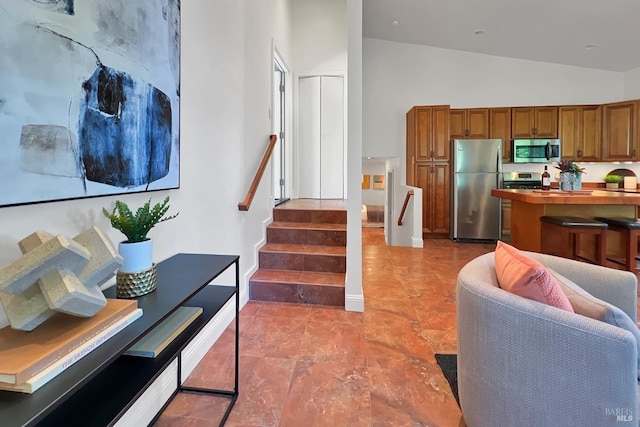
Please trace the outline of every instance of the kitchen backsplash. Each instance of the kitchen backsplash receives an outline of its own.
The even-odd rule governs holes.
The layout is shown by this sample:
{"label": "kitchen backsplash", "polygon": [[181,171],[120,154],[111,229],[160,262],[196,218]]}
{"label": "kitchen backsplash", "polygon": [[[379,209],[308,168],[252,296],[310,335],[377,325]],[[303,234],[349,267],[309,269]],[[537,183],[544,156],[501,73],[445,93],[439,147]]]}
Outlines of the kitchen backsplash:
{"label": "kitchen backsplash", "polygon": [[[583,176],[583,182],[604,182],[604,177],[611,171],[617,169],[627,169],[633,171],[640,178],[640,162],[591,163],[587,162],[575,162],[585,169],[585,173]],[[537,172],[542,173],[546,164],[553,180],[559,172],[555,167],[557,163],[503,163],[503,172]]]}

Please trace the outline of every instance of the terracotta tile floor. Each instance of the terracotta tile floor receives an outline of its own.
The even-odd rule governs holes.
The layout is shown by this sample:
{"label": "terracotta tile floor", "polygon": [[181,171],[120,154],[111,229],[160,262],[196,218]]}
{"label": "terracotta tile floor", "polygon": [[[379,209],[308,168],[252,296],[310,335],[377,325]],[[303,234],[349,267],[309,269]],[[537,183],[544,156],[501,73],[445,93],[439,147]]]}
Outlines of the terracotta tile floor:
{"label": "terracotta tile floor", "polygon": [[[226,426],[289,426],[296,427],[319,426],[464,426],[460,411],[434,358],[434,353],[456,353],[455,280],[458,270],[471,259],[494,248],[494,244],[464,244],[443,240],[425,240],[425,249],[388,247],[384,244],[383,229],[366,227],[363,231],[363,286],[365,297],[365,313],[347,312],[339,308],[272,303],[250,302],[242,309],[240,316],[240,395]],[[170,403],[155,426],[213,426],[218,424],[227,399],[182,393]],[[234,322],[208,353],[189,378],[188,384],[232,389]]]}

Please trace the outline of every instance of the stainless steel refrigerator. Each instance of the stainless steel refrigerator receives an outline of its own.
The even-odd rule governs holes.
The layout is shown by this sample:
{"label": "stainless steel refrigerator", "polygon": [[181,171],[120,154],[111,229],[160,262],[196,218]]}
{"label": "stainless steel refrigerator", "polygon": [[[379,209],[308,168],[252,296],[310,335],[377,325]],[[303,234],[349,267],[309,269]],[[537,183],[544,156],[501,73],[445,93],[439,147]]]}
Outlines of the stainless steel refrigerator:
{"label": "stainless steel refrigerator", "polygon": [[476,140],[453,140],[451,146],[451,179],[452,199],[450,236],[451,240],[484,241],[495,241],[501,239],[501,199],[491,195],[491,190],[502,187],[502,170],[501,139],[478,139]]}

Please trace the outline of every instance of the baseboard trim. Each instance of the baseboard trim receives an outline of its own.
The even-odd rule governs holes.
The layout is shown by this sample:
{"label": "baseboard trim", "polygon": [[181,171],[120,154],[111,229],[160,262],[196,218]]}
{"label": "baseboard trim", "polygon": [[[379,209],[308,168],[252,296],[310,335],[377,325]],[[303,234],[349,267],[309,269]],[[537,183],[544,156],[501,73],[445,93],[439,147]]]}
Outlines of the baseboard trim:
{"label": "baseboard trim", "polygon": [[361,295],[345,295],[345,310],[348,311],[360,312],[364,312],[364,297]]}
{"label": "baseboard trim", "polygon": [[413,248],[422,248],[424,247],[424,243],[422,238],[420,238],[412,237],[411,239]]}

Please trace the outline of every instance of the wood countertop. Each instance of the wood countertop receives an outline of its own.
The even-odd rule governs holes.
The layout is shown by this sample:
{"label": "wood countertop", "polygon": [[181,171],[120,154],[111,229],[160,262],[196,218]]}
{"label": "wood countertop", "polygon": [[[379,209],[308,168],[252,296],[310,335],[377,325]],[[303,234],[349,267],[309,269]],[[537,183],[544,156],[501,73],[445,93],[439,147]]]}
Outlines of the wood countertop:
{"label": "wood countertop", "polygon": [[548,191],[534,190],[508,189],[495,189],[491,191],[492,196],[531,204],[544,205],[633,205],[640,206],[640,193],[597,190],[587,190],[574,193],[565,191],[563,192],[552,189]]}

